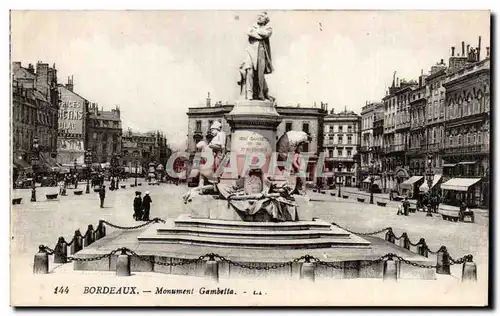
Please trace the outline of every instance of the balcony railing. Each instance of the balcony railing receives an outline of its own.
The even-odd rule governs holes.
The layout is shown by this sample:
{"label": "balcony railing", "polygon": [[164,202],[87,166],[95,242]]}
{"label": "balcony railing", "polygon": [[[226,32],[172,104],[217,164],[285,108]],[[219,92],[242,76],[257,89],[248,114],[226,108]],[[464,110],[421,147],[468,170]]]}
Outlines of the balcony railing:
{"label": "balcony railing", "polygon": [[353,156],[336,156],[332,157],[326,157],[327,161],[354,161],[354,160]]}
{"label": "balcony railing", "polygon": [[396,125],[396,129],[402,129],[409,128],[410,126],[410,122],[403,122],[405,123],[400,123]]}
{"label": "balcony railing", "polygon": [[350,147],[355,147],[358,145],[356,144],[344,142],[336,142],[328,140],[324,142],[325,147],[326,146],[333,146]]}
{"label": "balcony railing", "polygon": [[474,145],[470,145],[457,147],[451,147],[443,148],[442,152],[445,154],[458,154],[477,153],[481,153],[488,154],[490,151],[489,145],[483,144],[478,144]]}

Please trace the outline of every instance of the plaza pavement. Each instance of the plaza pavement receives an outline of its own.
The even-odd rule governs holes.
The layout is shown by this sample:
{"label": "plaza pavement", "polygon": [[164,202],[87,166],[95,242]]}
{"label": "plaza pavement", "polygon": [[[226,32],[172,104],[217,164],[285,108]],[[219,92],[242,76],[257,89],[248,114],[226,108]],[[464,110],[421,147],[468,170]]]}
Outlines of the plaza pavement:
{"label": "plaza pavement", "polygon": [[[67,241],[71,240],[75,230],[79,228],[83,235],[89,224],[93,224],[95,229],[100,218],[125,227],[139,224],[132,217],[132,206],[135,190],[150,191],[153,202],[150,217],[175,218],[184,212],[181,195],[189,189],[183,184],[178,186],[171,184],[162,184],[158,186],[150,186],[141,179],[142,187],[130,188],[134,180],[130,179],[120,184],[127,184],[127,188],[116,191],[107,191],[104,209],[99,208],[98,194],[93,192],[79,196],[73,195],[73,189],[69,189],[66,196],[59,197],[57,201],[47,201],[44,194],[57,192],[58,188],[37,188],[38,202],[33,203],[29,202],[31,189],[13,190],[12,197],[23,197],[22,205],[11,205],[11,264],[17,270],[31,273],[34,255],[38,250],[38,245],[43,244],[53,248],[59,236],[64,236]],[[397,216],[395,205],[388,204],[387,208],[370,204],[357,202],[355,196],[347,200],[316,193],[308,192],[313,200],[322,200],[311,202],[315,216],[330,222],[334,222],[353,231],[360,232],[370,232],[391,226],[398,237],[406,231],[412,242],[416,242],[421,238],[425,238],[430,248],[435,251],[442,245],[446,245],[452,258],[459,258],[467,254],[472,254],[478,267],[478,278],[483,281],[487,280],[488,244],[488,213],[481,213],[476,216],[476,224],[445,221],[435,215],[431,218],[426,217],[424,213],[413,213],[409,216]],[[454,265],[452,269],[453,278],[460,278],[462,265]],[[85,190],[85,185],[80,183],[79,188]],[[114,229],[107,227],[108,233]]]}

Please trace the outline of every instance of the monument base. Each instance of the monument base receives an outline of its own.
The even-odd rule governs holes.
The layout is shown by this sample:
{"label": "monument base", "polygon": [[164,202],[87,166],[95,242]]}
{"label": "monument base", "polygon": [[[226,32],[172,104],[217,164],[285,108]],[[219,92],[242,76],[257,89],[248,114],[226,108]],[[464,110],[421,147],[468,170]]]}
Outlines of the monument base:
{"label": "monument base", "polygon": [[[186,259],[194,259],[209,253],[215,253],[237,263],[253,266],[260,269],[248,269],[221,261],[218,266],[220,279],[265,279],[274,280],[278,279],[295,280],[300,278],[301,263],[291,263],[276,269],[265,269],[274,265],[286,263],[307,254],[326,262],[333,263],[335,267],[315,264],[315,278],[321,279],[383,278],[383,261],[370,263],[388,253],[393,253],[413,262],[428,265],[434,264],[433,260],[428,259],[377,237],[367,237],[361,238],[321,221],[284,223],[250,223],[239,221],[196,220],[185,218],[177,220],[178,224],[199,239],[209,240],[214,238],[241,241],[255,241],[262,244],[262,240],[274,240],[268,244],[275,243],[270,247],[260,247],[224,246],[213,244],[198,244],[193,241],[178,243],[163,237],[169,236],[168,229],[177,225],[173,222],[169,222],[165,225],[155,224],[144,230],[133,230],[115,231],[73,255],[79,258],[90,258],[106,254],[120,247],[126,247],[133,250],[139,256],[131,256],[131,271],[136,272],[152,272],[203,277],[206,266],[206,260],[187,265],[173,266],[165,266],[160,263],[176,263]],[[324,228],[322,231],[327,233],[329,227],[338,240],[358,240],[362,245],[341,245],[308,249],[284,248],[275,246],[279,241],[298,240],[306,240],[311,238],[310,228],[315,226]],[[434,269],[421,268],[400,262],[397,267],[398,278],[432,280],[436,278]],[[74,261],[74,270],[109,271],[116,271],[117,254],[97,261]],[[222,224],[226,225],[224,231],[233,233],[232,238],[212,236],[223,229],[213,227]],[[304,230],[306,236],[297,233]],[[322,236],[318,235],[316,239],[321,240]],[[207,238],[207,233],[213,235]]]}
{"label": "monument base", "polygon": [[[271,222],[273,218],[264,211],[261,211],[254,215],[248,215],[228,206],[228,200],[217,199],[212,195],[193,195],[188,203],[184,204],[185,208],[185,214],[190,214],[190,217],[196,219],[209,219],[218,220],[241,221]],[[297,204],[297,216],[299,221],[312,221],[312,209],[310,205],[310,198],[307,196],[297,195],[293,195],[294,202]]]}

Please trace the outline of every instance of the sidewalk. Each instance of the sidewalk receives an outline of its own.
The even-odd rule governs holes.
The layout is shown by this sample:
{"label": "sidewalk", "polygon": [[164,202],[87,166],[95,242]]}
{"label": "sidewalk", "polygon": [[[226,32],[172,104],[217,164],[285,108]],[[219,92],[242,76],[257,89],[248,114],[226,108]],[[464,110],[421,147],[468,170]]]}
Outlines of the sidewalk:
{"label": "sidewalk", "polygon": [[[366,192],[367,191],[362,191],[357,188],[353,187],[341,187],[341,191],[342,195],[353,195],[356,197],[365,197],[370,198],[370,193]],[[396,207],[402,203],[399,201],[391,201],[388,193],[373,193],[375,203],[379,201],[387,202],[387,206]],[[488,209],[475,208],[470,210],[479,213],[489,213]],[[330,196],[330,192],[338,194],[338,188],[334,190],[326,190],[326,195]],[[312,194],[316,195],[315,193]]]}

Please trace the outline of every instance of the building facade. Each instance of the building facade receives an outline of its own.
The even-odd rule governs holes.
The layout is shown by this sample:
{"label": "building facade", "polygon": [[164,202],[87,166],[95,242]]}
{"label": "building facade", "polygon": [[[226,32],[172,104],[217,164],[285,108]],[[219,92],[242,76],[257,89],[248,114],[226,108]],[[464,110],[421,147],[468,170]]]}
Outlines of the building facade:
{"label": "building facade", "polygon": [[427,103],[426,110],[426,124],[425,128],[426,142],[425,152],[426,156],[425,160],[431,159],[431,168],[435,174],[442,174],[442,159],[439,153],[444,136],[444,107],[446,90],[443,86],[443,82],[447,72],[447,65],[442,61],[431,67],[430,74],[426,79],[426,99]]}
{"label": "building facade", "polygon": [[409,147],[407,152],[410,174],[417,175],[424,175],[427,162],[426,158],[427,144],[426,123],[427,115],[426,117],[427,102],[426,95],[425,76],[421,75],[418,88],[414,89],[410,97],[411,98],[410,105],[410,124]]}
{"label": "building facade", "polygon": [[94,163],[110,163],[114,154],[120,156],[122,153],[122,126],[120,110],[118,106],[110,111],[105,111],[103,108],[99,109],[98,103],[90,103],[87,119],[87,126],[86,135],[87,143],[86,150],[90,149],[92,153],[92,159]]}
{"label": "building facade", "polygon": [[384,157],[382,160],[382,170],[384,174],[384,186],[393,189],[399,189],[399,185],[410,177],[408,170],[406,150],[408,149],[408,143],[410,127],[410,98],[413,90],[418,84],[414,81],[399,80],[398,78],[389,89],[388,94],[383,98],[384,106],[384,129],[383,144]]}
{"label": "building facade", "polygon": [[376,141],[374,134],[374,123],[376,119],[380,119],[384,112],[384,104],[380,102],[373,102],[375,103],[370,103],[362,107],[361,116],[361,141],[359,150],[360,156],[360,172],[367,172],[372,160],[375,167],[381,167],[380,160],[375,152],[375,148],[374,147],[381,144],[381,140],[379,137]]}
{"label": "building facade", "polygon": [[472,194],[466,199],[479,205],[488,206],[490,195],[490,121],[491,117],[490,102],[490,64],[489,53],[486,59],[480,61],[478,56],[472,56],[468,55],[468,65],[451,72],[444,79],[443,85],[446,89],[446,101],[443,146],[441,152],[443,163],[443,176],[445,181],[452,178],[468,178],[481,179],[473,189]]}
{"label": "building facade", "polygon": [[39,157],[41,164],[50,167],[55,166],[55,158],[57,154],[57,142],[58,120],[59,96],[57,86],[57,71],[54,64],[52,68],[46,63],[38,62],[35,67],[31,64],[26,68],[22,67],[21,62],[13,62],[12,67],[12,130],[13,152],[15,158],[14,165],[16,160],[23,161],[29,163],[34,154],[32,146],[35,139],[38,140]]}
{"label": "building facade", "polygon": [[160,163],[165,168],[167,165],[168,158],[170,157],[171,153],[167,140],[164,134],[159,131],[142,133],[133,131],[130,129],[123,131],[122,135],[121,164],[125,167],[125,171],[130,170],[129,172],[133,173],[137,165],[138,169],[138,173],[148,170],[148,165],[153,162],[157,167]]}
{"label": "building facade", "polygon": [[358,167],[359,155],[357,154],[360,145],[361,133],[360,129],[361,121],[361,117],[353,112],[346,109],[342,112],[334,114],[334,110],[324,117],[324,136],[323,146],[326,158],[325,165],[325,172],[333,172],[333,176],[327,177],[327,185],[340,184],[347,186],[357,186],[359,180]]}
{"label": "building facade", "polygon": [[59,111],[59,123],[57,145],[57,162],[66,167],[72,167],[76,164],[83,165],[85,161],[86,137],[87,119],[88,107],[89,103],[86,99],[75,92],[72,78],[68,78],[68,83],[65,85],[60,84],[58,88],[61,100]]}

